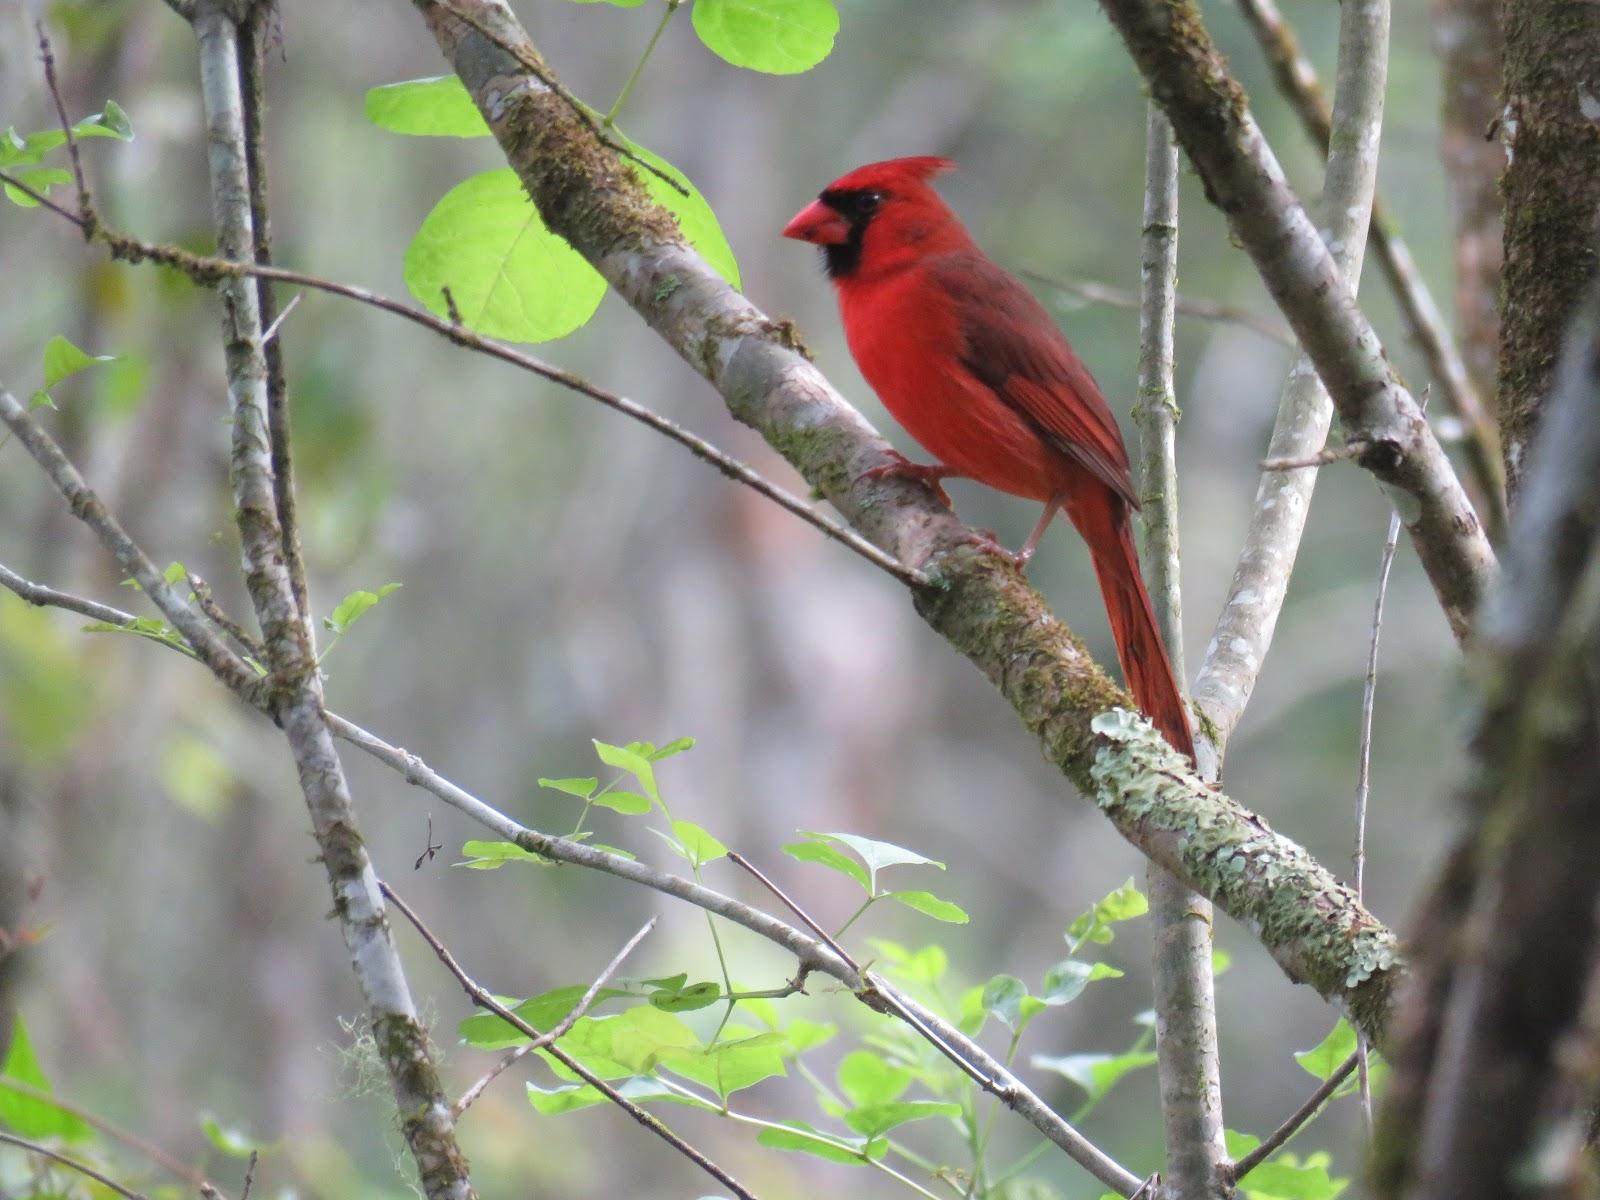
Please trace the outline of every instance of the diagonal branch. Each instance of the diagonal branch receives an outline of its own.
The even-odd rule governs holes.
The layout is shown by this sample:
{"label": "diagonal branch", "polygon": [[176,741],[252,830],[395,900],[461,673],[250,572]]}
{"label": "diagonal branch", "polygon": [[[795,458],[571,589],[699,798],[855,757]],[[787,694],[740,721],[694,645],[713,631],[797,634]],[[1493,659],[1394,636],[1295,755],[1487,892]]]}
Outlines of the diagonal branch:
{"label": "diagonal branch", "polygon": [[[1422,352],[1447,410],[1456,415],[1464,425],[1467,457],[1477,481],[1492,531],[1503,532],[1505,518],[1504,479],[1497,433],[1433,297],[1381,196],[1373,195],[1370,236],[1373,251],[1410,334]],[[1297,39],[1272,0],[1239,0],[1239,7],[1263,49],[1279,90],[1285,95],[1305,132],[1324,154],[1331,153],[1333,121],[1313,66],[1300,52]]]}
{"label": "diagonal branch", "polygon": [[[1316,465],[1333,452],[1323,450],[1335,407],[1308,359],[1302,354],[1287,376],[1239,560],[1195,685],[1195,695],[1208,720],[1209,741],[1219,761],[1249,701],[1272,642],[1308,517],[1319,472],[1298,464]],[[1388,30],[1388,0],[1354,0],[1342,7],[1336,106],[1338,134],[1331,138],[1322,199],[1329,243],[1337,247],[1337,267],[1352,282],[1359,281],[1366,239],[1367,216],[1374,192],[1386,73]],[[1371,444],[1362,444],[1359,454],[1370,453]]]}
{"label": "diagonal branch", "polygon": [[1250,256],[1330,393],[1350,439],[1368,442],[1374,448],[1359,460],[1380,481],[1402,519],[1458,642],[1467,636],[1478,604],[1495,570],[1495,559],[1484,531],[1444,452],[1411,395],[1388,362],[1379,339],[1354,299],[1349,282],[1291,188],[1205,27],[1195,0],[1100,0],[1206,185],[1207,196],[1224,212],[1232,232]]}
{"label": "diagonal branch", "polygon": [[[549,68],[529,69],[538,54],[500,0],[415,1],[547,223],[580,251],[657,332],[718,389],[735,417],[755,427],[864,535],[929,577],[912,595],[919,614],[1002,690],[1045,753],[1136,847],[1254,931],[1292,979],[1310,984],[1378,1039],[1399,965],[1393,935],[1302,848],[1272,832],[1258,816],[1206,786],[1148,723],[1132,715],[1134,707],[1009,562],[984,551],[924,487],[902,481],[862,479],[863,470],[892,461],[890,448],[795,347],[791,328],[768,318],[729,286],[685,243],[673,219],[650,201],[630,169],[599,141],[547,84]],[[460,9],[470,10],[471,24],[456,19]]]}

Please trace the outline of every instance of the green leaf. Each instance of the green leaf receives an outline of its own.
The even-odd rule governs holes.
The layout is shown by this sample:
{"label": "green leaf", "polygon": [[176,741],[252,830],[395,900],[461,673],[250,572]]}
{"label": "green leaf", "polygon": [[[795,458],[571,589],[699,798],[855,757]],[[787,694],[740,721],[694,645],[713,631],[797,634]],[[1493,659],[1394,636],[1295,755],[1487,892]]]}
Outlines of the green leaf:
{"label": "green leaf", "polygon": [[226,1127],[210,1116],[201,1120],[201,1128],[207,1138],[218,1151],[230,1157],[247,1160],[254,1153],[259,1153],[269,1145],[259,1142],[237,1127]]}
{"label": "green leaf", "polygon": [[1065,934],[1066,942],[1075,947],[1086,940],[1104,944],[1113,940],[1112,924],[1136,918],[1148,912],[1148,900],[1130,877],[1122,886],[1109,893],[1073,922]]}
{"label": "green leaf", "polygon": [[132,141],[134,136],[130,120],[125,110],[115,101],[108,99],[103,108],[102,112],[80,122],[74,131],[80,136],[106,136],[125,141]]}
{"label": "green leaf", "polygon": [[1306,1051],[1296,1052],[1294,1057],[1301,1067],[1318,1080],[1325,1082],[1356,1051],[1358,1039],[1353,1028],[1345,1018],[1341,1017],[1327,1036],[1315,1047]]}
{"label": "green leaf", "polygon": [[5,1086],[7,1081],[26,1086],[36,1091],[48,1093],[52,1090],[50,1082],[36,1058],[24,1019],[18,1013],[13,1023],[11,1040],[0,1075],[0,1123],[22,1137],[35,1139],[58,1138],[74,1141],[90,1137],[92,1130],[80,1118],[59,1108],[47,1101],[24,1095]]}
{"label": "green leaf", "polygon": [[850,1165],[866,1165],[868,1140],[828,1137],[799,1122],[785,1122],[782,1128],[768,1128],[763,1130],[757,1140],[760,1145],[770,1148],[803,1152],[835,1162]]}
{"label": "green leaf", "polygon": [[722,994],[720,985],[712,981],[705,981],[691,985],[657,989],[649,997],[649,1002],[656,1007],[671,1012],[693,1011],[713,1005]]}
{"label": "green leaf", "polygon": [[596,806],[609,809],[624,815],[642,815],[652,810],[651,800],[640,793],[615,789],[594,796],[593,801]]}
{"label": "green leaf", "polygon": [[784,1026],[781,1032],[788,1044],[788,1052],[790,1056],[796,1056],[831,1040],[838,1032],[837,1026],[831,1023],[820,1023],[801,1018],[797,1018]]}
{"label": "green leaf", "polygon": [[567,777],[554,779],[541,777],[537,781],[539,787],[557,791],[583,799],[588,799],[598,787],[598,779],[594,777]]}
{"label": "green leaf", "polygon": [[450,75],[415,79],[374,87],[367,92],[364,105],[365,116],[373,125],[404,135],[473,138],[492,136],[490,130],[459,77]]}
{"label": "green leaf", "polygon": [[800,861],[814,863],[848,876],[857,882],[870,895],[871,883],[867,872],[860,864],[826,842],[808,841],[783,845],[782,849],[787,854]]}
{"label": "green leaf", "polygon": [[44,388],[48,390],[73,374],[98,363],[115,362],[117,355],[90,355],[59,334],[50,338],[43,355]]}
{"label": "green leaf", "polygon": [[942,899],[927,891],[911,890],[885,893],[886,897],[942,922],[957,924],[966,924],[970,919],[965,910],[953,903]]}
{"label": "green leaf", "polygon": [[672,827],[674,834],[693,865],[699,867],[727,855],[727,847],[700,826],[686,820],[672,820]]}
{"label": "green leaf", "polygon": [[1310,1153],[1302,1162],[1295,1154],[1285,1152],[1252,1170],[1241,1187],[1247,1200],[1332,1200],[1348,1187],[1349,1179],[1329,1177],[1328,1168],[1332,1158],[1325,1152]]}
{"label": "green leaf", "polygon": [[541,342],[565,336],[590,320],[608,285],[566,241],[546,228],[512,169],[503,168],[472,176],[449,191],[426,217],[405,254],[404,277],[409,291],[436,316],[450,316],[444,293],[448,287],[464,324],[483,335],[521,342]]}
{"label": "green leaf", "polygon": [[1079,1054],[1056,1057],[1040,1055],[1033,1056],[1031,1063],[1037,1069],[1049,1070],[1061,1074],[1085,1090],[1091,1100],[1099,1100],[1126,1074],[1152,1065],[1157,1061],[1155,1052],[1136,1051],[1120,1055],[1096,1054]]}
{"label": "green leaf", "polygon": [[[684,237],[721,276],[736,288],[742,287],[737,261],[712,207],[686,175],[670,163],[613,129],[612,134],[641,158],[676,181],[683,190],[673,187],[657,175],[633,164],[640,181],[653,200],[673,214]],[[665,757],[665,753],[659,752],[654,757]],[[682,739],[692,745],[693,739]]]}
{"label": "green leaf", "polygon": [[674,740],[659,748],[654,749],[646,756],[653,762],[657,762],[692,749],[696,744],[696,739],[692,737],[683,737]]}
{"label": "green leaf", "polygon": [[804,836],[813,840],[842,844],[858,854],[866,864],[869,874],[869,894],[876,894],[876,875],[879,870],[896,865],[930,865],[944,870],[944,864],[928,858],[916,852],[895,844],[845,833],[827,833],[801,830]]}
{"label": "green leaf", "polygon": [[892,1065],[879,1056],[867,1050],[857,1050],[850,1053],[841,1061],[837,1074],[840,1089],[855,1107],[870,1107],[889,1103],[898,1099],[912,1082],[912,1071]]}
{"label": "green leaf", "polygon": [[43,387],[32,394],[29,407],[55,406],[50,390],[67,378],[91,366],[118,361],[118,355],[90,355],[62,336],[56,335],[48,342],[43,355]]}
{"label": "green leaf", "polygon": [[[580,984],[560,987],[522,1001],[511,998],[500,998],[517,1016],[541,1032],[548,1032],[570,1013],[587,991],[587,985]],[[481,1049],[501,1049],[522,1044],[529,1040],[525,1035],[494,1013],[480,1013],[465,1019],[458,1025],[458,1032],[466,1043]],[[608,999],[629,997],[629,993],[620,989],[605,987],[598,992],[594,1003],[596,1007]]]}
{"label": "green leaf", "polygon": [[1224,1132],[1225,1140],[1225,1149],[1230,1159],[1237,1161],[1255,1149],[1260,1145],[1261,1140],[1258,1136],[1225,1128]]}
{"label": "green leaf", "polygon": [[376,592],[361,590],[351,592],[337,605],[332,614],[323,620],[325,627],[338,635],[345,634],[366,612],[403,585],[392,582],[379,588]]}
{"label": "green leaf", "polygon": [[982,994],[982,1004],[985,1011],[993,1015],[1014,1029],[1021,1015],[1022,1002],[1029,995],[1026,986],[1018,977],[1007,974],[993,976],[984,987]]}
{"label": "green leaf", "polygon": [[1063,1005],[1075,999],[1090,982],[1103,979],[1123,977],[1124,972],[1105,963],[1088,964],[1074,959],[1066,959],[1050,968],[1045,974],[1041,986],[1041,1000],[1048,1005]]}
{"label": "green leaf", "polygon": [[655,803],[660,804],[660,795],[650,761],[636,751],[595,740],[593,744],[601,761],[607,765],[634,774],[644,792]]}
{"label": "green leaf", "polygon": [[839,16],[831,0],[696,0],[691,10],[693,27],[707,48],[734,65],[773,74],[791,74],[806,71],[821,62],[830,52],[839,27]]}
{"label": "green leaf", "polygon": [[894,1128],[912,1121],[941,1116],[954,1118],[960,1116],[962,1110],[959,1104],[928,1101],[898,1101],[888,1103],[859,1107],[844,1113],[844,1120],[855,1132],[871,1137],[876,1137]]}
{"label": "green leaf", "polygon": [[[10,174],[35,192],[46,196],[52,186],[71,182],[73,177],[69,171],[58,167],[36,166],[10,167]],[[23,190],[8,182],[3,185],[5,194],[16,206],[26,208],[39,207],[39,202]]]}
{"label": "green leaf", "polygon": [[548,864],[551,860],[508,841],[492,841],[470,840],[464,843],[462,850],[466,860],[455,865],[481,870],[497,869],[509,862],[530,862],[538,864]]}
{"label": "green leaf", "polygon": [[787,1069],[784,1063],[785,1040],[781,1034],[768,1032],[754,1034],[730,1027],[723,1031],[726,1039],[697,1050],[670,1048],[661,1054],[661,1067],[711,1088],[724,1100],[734,1092],[751,1086],[769,1077],[787,1075]]}
{"label": "green leaf", "polygon": [[948,956],[941,946],[930,944],[912,952],[897,943],[885,939],[871,938],[868,943],[894,967],[894,973],[904,981],[931,986],[943,978],[948,969]]}

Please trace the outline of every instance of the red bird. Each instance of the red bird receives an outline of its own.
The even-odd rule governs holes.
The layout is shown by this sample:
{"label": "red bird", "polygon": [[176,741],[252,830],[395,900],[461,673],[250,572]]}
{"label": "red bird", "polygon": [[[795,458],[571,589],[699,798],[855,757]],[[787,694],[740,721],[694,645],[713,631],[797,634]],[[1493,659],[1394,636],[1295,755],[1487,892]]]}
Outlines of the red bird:
{"label": "red bird", "polygon": [[928,181],[955,165],[937,157],[910,157],[863,166],[835,181],[786,225],[783,236],[819,245],[836,291],[849,347],[861,370],[894,418],[937,460],[932,466],[903,462],[869,471],[869,476],[905,476],[937,485],[944,478],[964,477],[1045,504],[1043,516],[1014,560],[1024,566],[1057,512],[1063,509],[1090,548],[1125,678],[1138,704],[1174,747],[1193,758],[1190,724],[1138,565],[1129,515],[1139,507],[1122,438],[1106,401],[1092,376],[1030,291],[985,255]]}

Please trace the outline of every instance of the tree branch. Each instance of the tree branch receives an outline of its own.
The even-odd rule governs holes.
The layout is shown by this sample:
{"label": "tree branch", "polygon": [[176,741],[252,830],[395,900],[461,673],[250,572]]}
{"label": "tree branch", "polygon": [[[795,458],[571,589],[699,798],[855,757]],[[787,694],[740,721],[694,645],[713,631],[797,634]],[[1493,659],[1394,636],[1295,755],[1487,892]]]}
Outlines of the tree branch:
{"label": "tree branch", "polygon": [[[1195,685],[1195,696],[1209,723],[1208,738],[1219,765],[1230,737],[1243,715],[1269,651],[1307,521],[1319,472],[1305,467],[1322,462],[1329,452],[1324,450],[1334,406],[1311,361],[1302,354],[1287,377],[1239,560]],[[1342,6],[1335,110],[1337,127],[1325,172],[1322,201],[1329,244],[1336,247],[1335,265],[1353,284],[1359,281],[1366,238],[1367,219],[1375,186],[1386,75],[1389,6],[1387,0],[1355,0]],[[1377,453],[1377,443],[1365,442],[1358,453]],[[1359,441],[1347,424],[1347,441]]]}
{"label": "tree branch", "polygon": [[[1446,456],[1416,404],[1387,361],[1379,339],[1357,305],[1347,279],[1293,192],[1249,111],[1246,100],[1206,30],[1194,0],[1100,0],[1206,185],[1208,197],[1224,212],[1233,233],[1251,257],[1331,395],[1350,438],[1386,447],[1363,462],[1382,484],[1400,514],[1458,641],[1466,637],[1479,601],[1495,570],[1494,552]],[[1356,156],[1376,154],[1375,143]]]}
{"label": "tree branch", "polygon": [[[1461,419],[1466,431],[1467,457],[1479,484],[1492,532],[1503,533],[1505,520],[1504,483],[1498,435],[1434,299],[1381,196],[1373,194],[1369,241],[1409,332],[1423,354],[1447,410]],[[1239,7],[1261,45],[1278,86],[1309,137],[1326,156],[1332,142],[1333,121],[1313,66],[1300,52],[1297,39],[1272,0],[1239,0]],[[1453,119],[1447,104],[1445,120]],[[1476,139],[1482,142],[1482,121]]]}
{"label": "tree branch", "polygon": [[[311,624],[290,568],[299,558],[285,549],[294,532],[281,524],[280,487],[273,457],[289,453],[280,402],[276,432],[269,411],[269,371],[262,342],[263,326],[256,283],[238,275],[219,280],[232,429],[230,476],[245,565],[245,580],[261,631],[269,677],[269,704],[289,743],[351,961],[369,1009],[375,1042],[391,1080],[402,1129],[429,1200],[470,1200],[474,1195],[465,1158],[456,1141],[451,1110],[434,1066],[426,1030],[420,1022],[386,920],[376,878],[357,826],[347,780],[326,722]],[[220,256],[236,261],[254,260],[258,252],[243,84],[239,27],[223,0],[201,0],[195,15],[213,211]]]}
{"label": "tree branch", "polygon": [[[635,177],[547,85],[548,67],[527,68],[538,55],[499,0],[415,0],[549,226],[568,240],[685,359],[719,389],[734,416],[759,430],[857,529],[929,578],[912,593],[919,614],[1000,688],[1050,760],[1099,807],[1129,841],[1256,932],[1292,979],[1309,983],[1377,1038],[1398,967],[1394,937],[1301,848],[1271,832],[1258,817],[1202,783],[1107,677],[1009,562],[975,545],[971,534],[919,484],[861,478],[865,469],[893,461],[890,448],[793,345],[792,333],[732,290],[683,240],[672,218],[649,201]],[[462,7],[472,10],[472,24],[456,19]],[[490,39],[475,27],[486,22],[497,31]]]}
{"label": "tree branch", "polygon": [[1504,0],[1504,122],[1508,160],[1502,186],[1504,202],[1504,254],[1498,378],[1498,404],[1508,488],[1514,506],[1564,338],[1600,262],[1594,234],[1594,216],[1600,208],[1600,131],[1591,112],[1600,91],[1600,7],[1592,4],[1552,4],[1547,0]]}
{"label": "tree branch", "polygon": [[[1152,920],[1154,997],[1158,1067],[1166,1156],[1158,1190],[1161,1200],[1209,1200],[1224,1193],[1227,1156],[1224,1140],[1212,957],[1212,905],[1153,862],[1147,865],[1147,886]],[[1155,104],[1148,105],[1141,264],[1140,344],[1136,419],[1141,433],[1141,501],[1144,527],[1143,570],[1175,675],[1184,678],[1175,427],[1179,413],[1174,384],[1174,329],[1179,221],[1179,159],[1169,122]]]}

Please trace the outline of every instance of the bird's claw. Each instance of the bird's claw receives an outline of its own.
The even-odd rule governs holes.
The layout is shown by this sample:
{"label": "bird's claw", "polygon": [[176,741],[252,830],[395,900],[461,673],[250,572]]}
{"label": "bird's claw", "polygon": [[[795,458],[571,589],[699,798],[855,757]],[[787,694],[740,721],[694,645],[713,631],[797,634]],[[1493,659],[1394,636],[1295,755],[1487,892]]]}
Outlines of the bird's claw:
{"label": "bird's claw", "polygon": [[953,511],[953,502],[940,481],[951,473],[948,469],[935,464],[919,464],[913,462],[892,451],[893,461],[862,471],[858,478],[864,480],[877,480],[891,478],[903,478],[922,483],[931,488],[945,506]]}
{"label": "bird's claw", "polygon": [[975,528],[969,528],[964,535],[963,539],[985,551],[1007,560],[1020,571],[1025,573],[1027,564],[1033,555],[1031,550],[1012,551],[1006,548],[993,531]]}

